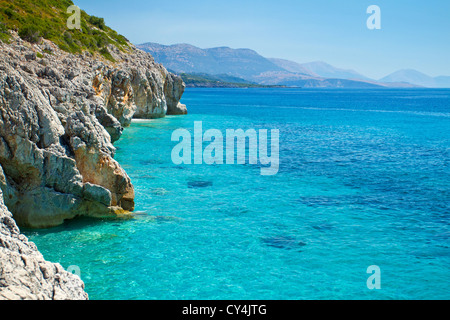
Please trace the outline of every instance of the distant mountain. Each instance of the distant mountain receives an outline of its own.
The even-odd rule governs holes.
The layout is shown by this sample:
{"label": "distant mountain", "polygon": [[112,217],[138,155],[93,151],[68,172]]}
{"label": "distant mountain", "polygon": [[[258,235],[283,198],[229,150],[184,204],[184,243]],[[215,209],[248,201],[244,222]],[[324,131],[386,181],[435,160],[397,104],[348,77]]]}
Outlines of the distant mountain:
{"label": "distant mountain", "polygon": [[146,43],[136,46],[154,56],[155,60],[176,73],[190,75],[189,80],[196,85],[200,83],[212,85],[218,81],[226,85],[239,83],[265,85],[311,87],[375,88],[392,87],[450,87],[450,78],[445,76],[433,78],[414,70],[400,70],[378,81],[369,78],[351,69],[342,69],[321,61],[305,63],[298,63],[290,60],[273,58],[268,59],[249,49],[234,49],[227,47],[222,47],[203,49],[187,44],[163,45],[155,43]]}
{"label": "distant mountain", "polygon": [[278,66],[289,72],[307,75],[315,77],[319,77],[320,76],[312,71],[312,70],[305,67],[301,64],[289,60],[274,58],[270,58],[267,60],[269,60]]}
{"label": "distant mountain", "polygon": [[179,73],[204,73],[213,75],[224,74],[246,79],[251,81],[253,77],[267,71],[283,71],[285,70],[260,55],[254,51],[249,49],[233,49],[226,47],[222,47],[207,49],[201,49],[191,45],[185,44],[179,44],[167,46],[154,43],[147,43],[136,46],[142,50],[151,53],[156,61],[173,70]]}
{"label": "distant mountain", "polygon": [[386,83],[399,82],[410,83],[419,85],[427,87],[434,86],[435,82],[434,78],[415,70],[411,69],[404,69],[395,72],[379,80],[381,82],[388,82]]}
{"label": "distant mountain", "polygon": [[358,79],[363,80],[374,81],[373,80],[353,70],[347,69],[343,69],[335,67],[327,63],[320,61],[316,61],[314,62],[300,64],[300,66],[306,70],[311,74],[315,74],[319,76],[324,78],[347,79]]}
{"label": "distant mountain", "polygon": [[315,77],[329,78],[338,79],[353,79],[360,80],[373,81],[373,80],[353,70],[342,69],[333,66],[327,63],[320,61],[311,62],[302,64],[288,60],[282,59],[271,58],[269,60],[282,68],[286,70],[294,73],[298,73],[308,75]]}
{"label": "distant mountain", "polygon": [[240,83],[232,79],[224,79],[224,75],[243,79],[248,82],[264,85],[281,85],[317,87],[345,87],[349,85],[353,87],[372,87],[378,85],[364,82],[334,81],[324,81],[324,75],[328,75],[345,80],[351,78],[368,79],[351,70],[343,70],[324,63],[317,62],[302,65],[292,61],[281,59],[268,59],[249,49],[232,49],[228,47],[222,47],[203,49],[187,44],[163,45],[155,43],[145,43],[137,46],[137,47],[153,55],[156,61],[163,64],[169,69],[179,74],[183,73],[197,76],[188,79],[198,81],[199,73],[203,79],[219,79],[224,82]]}
{"label": "distant mountain", "polygon": [[285,86],[291,87],[314,88],[382,88],[386,86],[384,86],[374,82],[369,82],[352,80],[346,79],[324,78],[306,78],[304,79],[287,80],[282,82]]}
{"label": "distant mountain", "polygon": [[327,88],[325,87],[344,88],[374,88],[378,87],[380,88],[387,87],[387,85],[378,83],[373,81],[342,79],[332,78],[326,78],[315,76],[310,76],[302,74],[285,71],[283,72],[266,72],[261,74],[255,78],[255,81],[260,84],[267,85],[279,85],[295,87],[306,87],[310,88],[317,87]]}
{"label": "distant mountain", "polygon": [[379,82],[388,83],[407,83],[425,87],[434,88],[450,88],[450,77],[446,76],[432,77],[413,69],[404,69],[395,72],[379,80]]}

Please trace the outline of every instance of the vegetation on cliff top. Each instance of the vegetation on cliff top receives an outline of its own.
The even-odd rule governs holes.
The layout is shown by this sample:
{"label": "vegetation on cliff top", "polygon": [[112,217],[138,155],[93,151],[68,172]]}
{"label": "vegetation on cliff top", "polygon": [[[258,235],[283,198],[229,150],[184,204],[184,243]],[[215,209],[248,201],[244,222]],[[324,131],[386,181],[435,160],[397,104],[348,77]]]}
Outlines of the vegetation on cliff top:
{"label": "vegetation on cliff top", "polygon": [[74,29],[70,30],[67,26],[67,20],[73,14],[67,13],[67,9],[74,3],[70,0],[0,0],[0,40],[6,41],[10,38],[8,30],[13,30],[17,31],[20,37],[25,40],[32,43],[39,42],[41,38],[47,39],[58,45],[60,49],[72,53],[80,53],[87,50],[93,54],[98,53],[110,60],[114,60],[108,50],[107,46],[111,44],[123,51],[129,50],[129,44],[127,39],[110,28],[106,26],[103,18],[92,16],[81,10],[81,30]]}

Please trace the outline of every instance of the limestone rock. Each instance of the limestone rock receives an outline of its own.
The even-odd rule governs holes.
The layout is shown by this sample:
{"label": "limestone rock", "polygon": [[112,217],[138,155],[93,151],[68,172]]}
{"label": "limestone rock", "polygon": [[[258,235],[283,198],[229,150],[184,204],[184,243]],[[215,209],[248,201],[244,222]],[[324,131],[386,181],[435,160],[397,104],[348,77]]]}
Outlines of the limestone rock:
{"label": "limestone rock", "polygon": [[179,102],[185,87],[183,81],[155,62],[150,55],[131,46],[130,52],[122,52],[111,47],[109,51],[117,62],[113,63],[87,53],[75,55],[64,52],[51,42],[44,40],[39,44],[31,45],[13,34],[13,42],[9,44],[0,43],[0,156],[0,164],[3,168],[5,181],[0,184],[5,195],[5,203],[19,225],[37,228],[56,226],[71,218],[82,215],[98,217],[113,217],[120,213],[134,210],[134,190],[130,178],[114,158],[115,149],[112,143],[120,138],[124,127],[128,126],[133,118],[158,118],[170,114],[186,114],[186,107]]}
{"label": "limestone rock", "polygon": [[[65,271],[61,265],[52,263],[45,260],[34,244],[21,234],[11,214],[5,206],[3,202],[3,195],[0,189],[0,300],[87,300],[88,296],[84,289],[84,284],[80,278],[76,275]],[[0,166],[0,181],[4,181],[4,176]]]}
{"label": "limestone rock", "polygon": [[183,115],[187,114],[187,108],[185,104],[180,104],[182,103],[178,102],[176,107],[170,110],[170,115]]}
{"label": "limestone rock", "polygon": [[11,44],[0,43],[0,300],[33,299],[88,299],[83,283],[79,277],[64,270],[61,265],[46,261],[33,243],[20,233],[18,225],[35,228],[51,227],[61,224],[66,220],[82,215],[96,217],[115,217],[125,215],[134,209],[134,190],[130,178],[114,158],[115,150],[113,143],[119,139],[125,126],[129,125],[133,117],[144,118],[156,118],[171,114],[183,114],[185,109],[179,102],[184,90],[184,83],[154,61],[152,57],[131,45],[130,52],[122,52],[113,48],[109,50],[116,62],[112,63],[87,53],[75,55],[64,52],[51,42],[44,40],[39,44],[32,45],[23,41],[13,32]]}
{"label": "limestone rock", "polygon": [[173,74],[169,74],[166,83],[164,90],[168,99],[167,104],[168,108],[167,113],[169,115],[180,115],[187,114],[187,110],[186,105],[182,104],[179,102],[183,94],[185,89],[185,85],[181,78]]}

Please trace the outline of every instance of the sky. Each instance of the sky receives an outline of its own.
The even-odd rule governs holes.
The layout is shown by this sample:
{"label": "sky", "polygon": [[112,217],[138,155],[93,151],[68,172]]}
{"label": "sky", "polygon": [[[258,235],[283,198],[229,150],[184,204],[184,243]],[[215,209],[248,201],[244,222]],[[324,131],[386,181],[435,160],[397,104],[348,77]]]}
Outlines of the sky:
{"label": "sky", "polygon": [[[74,0],[74,3],[89,14],[105,18],[106,24],[125,36],[134,44],[154,42],[166,45],[181,43],[187,43],[202,48],[227,46],[233,48],[249,48],[268,58],[280,58],[302,63],[314,61],[324,61],[339,68],[352,69],[374,79],[379,79],[399,69],[415,69],[431,76],[450,75],[450,1],[446,0],[295,0],[220,0]],[[381,11],[381,29],[369,30],[366,23],[371,14],[366,13],[369,5],[378,5]]]}

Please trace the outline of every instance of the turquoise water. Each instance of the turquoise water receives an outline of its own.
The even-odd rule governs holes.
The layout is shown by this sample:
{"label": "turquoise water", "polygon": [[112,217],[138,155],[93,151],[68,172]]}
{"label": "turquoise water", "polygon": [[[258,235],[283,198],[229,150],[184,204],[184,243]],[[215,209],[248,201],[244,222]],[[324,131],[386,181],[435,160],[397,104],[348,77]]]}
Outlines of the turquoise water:
{"label": "turquoise water", "polygon": [[[117,143],[117,159],[130,175],[136,190],[136,216],[129,220],[105,220],[77,219],[54,229],[25,232],[48,259],[67,267],[77,264],[91,299],[450,299],[450,220],[450,90],[314,90],[292,89],[188,89],[183,98],[190,111],[189,115],[132,124]],[[184,128],[193,131],[194,121],[203,121],[203,129],[274,129],[280,129],[280,170],[276,176],[261,176],[259,165],[173,165],[170,152],[177,143],[170,140],[173,129]],[[367,267],[378,265],[381,271],[381,290],[367,289]]]}

